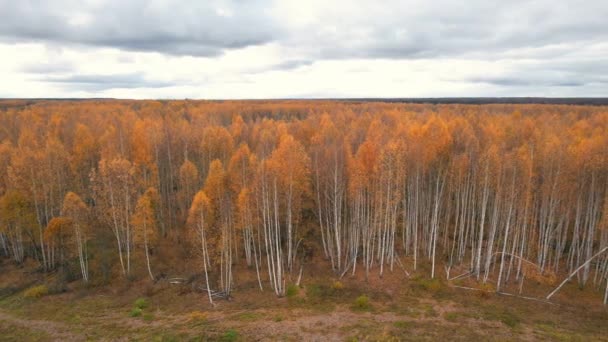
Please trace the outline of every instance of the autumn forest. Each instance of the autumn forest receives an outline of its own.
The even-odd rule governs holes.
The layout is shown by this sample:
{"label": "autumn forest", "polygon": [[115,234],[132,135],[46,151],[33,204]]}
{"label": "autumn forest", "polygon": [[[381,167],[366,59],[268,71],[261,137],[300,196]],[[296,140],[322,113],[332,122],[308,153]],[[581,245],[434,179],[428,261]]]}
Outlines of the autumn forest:
{"label": "autumn forest", "polygon": [[284,297],[290,284],[299,283],[309,267],[319,265],[344,282],[351,276],[378,277],[390,274],[407,279],[413,275],[451,280],[464,276],[491,289],[525,295],[528,281],[544,285],[546,300],[559,293],[562,282],[594,292],[598,301],[608,302],[608,110],[603,106],[512,104],[461,105],[334,101],[132,101],[124,100],[34,101],[0,101],[0,257],[19,265],[29,265],[46,274],[63,274],[69,281],[101,286],[120,278],[156,281],[179,275],[192,275],[201,278],[201,298],[212,303],[231,297],[244,271],[255,275],[256,288]]}

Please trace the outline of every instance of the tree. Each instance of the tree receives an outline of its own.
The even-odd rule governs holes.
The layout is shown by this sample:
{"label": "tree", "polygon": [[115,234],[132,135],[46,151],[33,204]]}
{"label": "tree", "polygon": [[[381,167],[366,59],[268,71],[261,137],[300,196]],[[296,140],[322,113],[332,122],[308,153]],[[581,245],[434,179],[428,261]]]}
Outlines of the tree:
{"label": "tree", "polygon": [[0,197],[0,217],[2,234],[7,237],[8,243],[8,248],[14,260],[18,263],[22,263],[25,258],[25,250],[26,238],[33,238],[33,230],[36,225],[36,220],[33,205],[24,194],[15,190],[10,190]]}
{"label": "tree", "polygon": [[90,181],[89,176],[91,170],[95,168],[99,160],[99,147],[95,137],[89,127],[80,123],[76,125],[74,136],[74,141],[69,159],[70,159],[70,167],[73,175],[75,175],[76,187],[79,191],[84,192],[88,187]]}
{"label": "tree", "polygon": [[224,295],[229,296],[232,286],[233,279],[232,270],[234,245],[233,228],[232,205],[229,197],[227,183],[227,177],[221,161],[216,159],[211,162],[208,175],[203,188],[204,193],[208,196],[211,211],[214,215],[210,231],[209,238],[212,242],[212,250],[214,257],[215,263],[220,269],[220,276],[219,283],[224,292]]}
{"label": "tree", "polygon": [[134,232],[134,236],[133,239],[135,244],[143,244],[146,260],[147,269],[151,280],[154,280],[155,278],[152,272],[149,252],[150,248],[156,244],[158,239],[157,216],[157,209],[159,201],[158,193],[155,188],[148,188],[144,194],[139,197],[133,214],[131,219]]}
{"label": "tree", "polygon": [[54,268],[58,257],[60,266],[64,264],[68,256],[66,253],[72,249],[70,239],[72,232],[72,220],[65,217],[54,217],[48,224],[44,232],[44,238],[49,249],[50,265]]}
{"label": "tree", "polygon": [[325,254],[330,260],[334,270],[341,272],[343,267],[349,267],[348,262],[342,262],[343,253],[348,255],[346,261],[352,260],[353,256],[346,253],[347,239],[343,217],[346,204],[346,167],[344,139],[327,113],[321,116],[320,129],[312,139],[312,161],[314,173],[314,187],[316,195],[317,209],[322,242]]}
{"label": "tree", "polygon": [[209,278],[208,269],[211,265],[208,249],[207,238],[207,231],[210,223],[213,223],[214,215],[210,202],[204,191],[200,190],[195,196],[189,211],[187,222],[194,241],[199,240],[200,242],[199,250],[202,255],[203,266],[209,302],[213,305],[212,295]]}
{"label": "tree", "polygon": [[[115,101],[3,101],[0,105],[0,256],[21,263],[30,258],[47,271],[77,260],[84,280],[99,272],[107,275],[117,265],[125,276],[130,276],[132,254],[145,261],[150,278],[158,254],[170,260],[186,260],[188,249],[179,247],[195,240],[203,257],[208,296],[229,295],[238,274],[254,266],[262,290],[265,276],[276,295],[284,296],[287,282],[317,253],[324,255],[328,266],[338,277],[362,267],[367,277],[376,266],[381,276],[399,266],[407,276],[410,268],[419,273],[428,268],[428,277],[437,277],[441,270],[471,276],[481,282],[495,281],[497,291],[522,291],[526,277],[546,283],[571,273],[580,285],[596,289],[608,284],[608,253],[587,261],[608,246],[608,114],[602,106],[498,105],[477,106],[317,101]],[[116,244],[117,258],[107,256],[108,242]],[[110,228],[92,231],[97,225]]]}
{"label": "tree", "polygon": [[199,174],[198,170],[195,164],[186,158],[179,170],[179,174],[180,190],[178,195],[180,203],[180,209],[183,213],[184,219],[183,217],[184,222],[187,215],[188,209],[194,196],[196,192],[200,187]]}
{"label": "tree", "polygon": [[230,197],[234,199],[238,198],[236,205],[236,210],[238,214],[237,225],[238,230],[242,237],[246,262],[248,266],[252,265],[256,247],[254,239],[251,204],[251,195],[248,187],[254,180],[256,166],[257,162],[256,158],[252,155],[247,145],[241,144],[233,155],[228,166],[227,175],[227,179],[230,192]]}
{"label": "tree", "polygon": [[[272,173],[275,185],[280,192],[280,200],[283,207],[284,215],[283,221],[286,225],[287,251],[287,269],[291,272],[296,254],[294,243],[295,238],[297,235],[297,225],[300,219],[303,196],[310,192],[310,185],[308,177],[310,172],[310,160],[303,146],[290,135],[285,134],[281,137],[279,145],[268,160],[269,168]],[[280,207],[279,202],[274,205]],[[275,200],[279,201],[279,196]]]}
{"label": "tree", "polygon": [[70,219],[72,230],[73,228],[73,238],[77,248],[81,272],[84,282],[89,282],[89,269],[87,247],[88,235],[89,235],[87,223],[88,208],[78,195],[72,192],[68,192],[65,196],[62,208],[62,215]]}
{"label": "tree", "polygon": [[99,163],[98,171],[94,171],[91,176],[93,187],[93,191],[96,203],[96,208],[99,212],[100,216],[112,230],[116,239],[119,258],[123,275],[127,276],[130,272],[131,248],[132,244],[131,217],[134,208],[133,201],[136,191],[133,178],[135,174],[135,169],[129,161],[123,158],[118,157],[110,160],[102,159]]}
{"label": "tree", "polygon": [[233,151],[233,139],[229,132],[226,128],[218,126],[209,126],[204,129],[201,143],[201,147],[203,170],[203,175],[206,175],[208,170],[207,167],[210,167],[212,161],[216,159],[220,160],[223,164],[227,164]]}

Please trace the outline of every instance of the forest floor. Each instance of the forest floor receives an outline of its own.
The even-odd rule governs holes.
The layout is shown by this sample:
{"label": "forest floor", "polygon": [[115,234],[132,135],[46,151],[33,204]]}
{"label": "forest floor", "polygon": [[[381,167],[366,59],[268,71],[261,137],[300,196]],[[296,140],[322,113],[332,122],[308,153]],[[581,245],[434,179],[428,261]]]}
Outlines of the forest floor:
{"label": "forest floor", "polygon": [[[385,273],[385,277],[372,276],[367,280],[361,277],[345,277],[339,281],[327,275],[305,274],[300,287],[291,286],[287,297],[277,298],[269,288],[260,291],[255,278],[240,282],[230,301],[217,300],[215,307],[210,306],[205,293],[192,291],[192,285],[173,285],[165,281],[151,282],[146,280],[120,281],[105,286],[83,287],[77,281],[70,284],[69,291],[35,298],[24,298],[24,291],[41,282],[41,273],[29,272],[4,262],[0,269],[0,341],[76,341],[95,340],[118,341],[217,341],[324,341],[479,340],[582,340],[608,340],[608,309],[604,307],[595,292],[578,290],[575,285],[569,285],[550,303],[454,287],[444,281],[415,276],[408,278],[396,271]],[[528,292],[536,291],[534,283],[530,282]]]}

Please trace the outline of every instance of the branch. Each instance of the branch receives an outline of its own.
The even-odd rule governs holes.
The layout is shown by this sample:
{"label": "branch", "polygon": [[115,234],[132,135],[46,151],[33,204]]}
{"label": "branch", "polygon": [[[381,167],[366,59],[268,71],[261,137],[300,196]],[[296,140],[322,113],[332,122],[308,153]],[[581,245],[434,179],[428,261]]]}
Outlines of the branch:
{"label": "branch", "polygon": [[535,301],[547,304],[554,305],[558,305],[558,304],[550,302],[541,298],[537,298],[524,296],[521,296],[509,293],[503,292],[497,292],[489,290],[485,290],[476,288],[461,286],[453,285],[449,285],[450,287],[468,290],[478,291],[482,292],[491,293],[495,293],[501,295],[514,297],[529,300]]}
{"label": "branch", "polygon": [[586,261],[582,264],[573,272],[555,289],[545,298],[548,300],[558,291],[579,271],[592,260],[603,253],[604,252],[608,250],[608,246],[606,247],[605,247]]}
{"label": "branch", "polygon": [[448,279],[448,281],[452,281],[466,276],[470,276],[471,274],[470,270],[469,272],[466,272],[462,274]]}
{"label": "branch", "polygon": [[399,257],[398,256],[396,257],[397,263],[402,269],[408,278],[410,277],[410,273],[406,270]]}

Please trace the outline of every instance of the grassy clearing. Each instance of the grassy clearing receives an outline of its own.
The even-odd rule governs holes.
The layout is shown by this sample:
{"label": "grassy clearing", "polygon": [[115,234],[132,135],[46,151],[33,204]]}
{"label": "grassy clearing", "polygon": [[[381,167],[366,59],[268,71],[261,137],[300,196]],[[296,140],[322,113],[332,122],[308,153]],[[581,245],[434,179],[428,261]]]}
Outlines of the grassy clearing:
{"label": "grassy clearing", "polygon": [[51,340],[51,336],[44,332],[22,326],[12,325],[8,322],[0,320],[0,332],[1,340],[9,342],[12,341],[18,342],[25,341],[47,341]]}
{"label": "grassy clearing", "polygon": [[483,296],[451,288],[441,280],[413,277],[407,281],[397,282],[387,291],[382,291],[370,283],[326,278],[311,279],[283,298],[276,298],[270,290],[262,292],[254,286],[236,289],[234,301],[217,301],[215,307],[210,306],[203,295],[164,285],[126,283],[123,287],[79,289],[64,293],[24,298],[24,291],[33,287],[31,283],[17,291],[0,289],[5,295],[0,298],[0,332],[3,340],[24,341],[52,340],[55,335],[49,335],[42,324],[24,325],[1,319],[2,313],[15,319],[57,324],[75,336],[86,336],[88,340],[128,338],[132,340],[165,341],[193,341],[214,340],[233,341],[262,339],[269,336],[287,340],[420,340],[480,340],[497,339],[602,340],[608,332],[608,309],[598,306],[555,306],[495,295]]}

